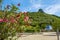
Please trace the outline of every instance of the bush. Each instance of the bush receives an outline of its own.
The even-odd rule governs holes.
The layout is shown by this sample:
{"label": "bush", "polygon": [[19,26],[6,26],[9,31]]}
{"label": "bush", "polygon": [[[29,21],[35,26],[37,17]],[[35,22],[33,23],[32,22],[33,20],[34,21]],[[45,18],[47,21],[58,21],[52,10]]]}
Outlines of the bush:
{"label": "bush", "polygon": [[[12,4],[12,6],[9,5],[7,5],[8,7],[6,7],[6,9],[4,10],[4,12],[1,11],[0,13],[3,13],[0,15],[1,17],[0,17],[0,40],[4,40],[4,39],[7,39],[9,36],[14,37],[16,35],[16,33],[20,33],[20,32],[23,32],[25,30],[23,29],[25,25],[27,25],[28,23],[29,18],[27,14],[27,12],[24,12],[24,13],[19,13],[18,14],[16,12],[19,9],[15,5]],[[11,9],[9,9],[11,7]],[[16,14],[15,13],[16,13]],[[4,14],[4,15],[3,14]],[[1,15],[2,15],[2,16]]]}

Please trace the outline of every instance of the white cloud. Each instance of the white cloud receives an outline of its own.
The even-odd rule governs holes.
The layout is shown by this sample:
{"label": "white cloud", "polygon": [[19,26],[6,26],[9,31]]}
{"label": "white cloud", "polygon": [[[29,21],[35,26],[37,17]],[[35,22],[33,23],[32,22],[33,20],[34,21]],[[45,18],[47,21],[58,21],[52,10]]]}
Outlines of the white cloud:
{"label": "white cloud", "polygon": [[29,7],[25,7],[22,11],[23,12],[31,11],[33,9]]}
{"label": "white cloud", "polygon": [[41,2],[41,0],[31,0],[29,1],[33,4],[37,4],[35,3],[40,4]]}
{"label": "white cloud", "polygon": [[26,11],[24,12],[31,11],[38,11],[38,9],[43,8],[44,11],[49,14],[55,14],[59,11],[60,7],[60,5],[58,4],[47,5],[43,4],[43,6],[41,0],[30,0],[31,6],[25,7],[23,11],[23,12]]}
{"label": "white cloud", "polygon": [[[58,13],[57,12],[59,12],[59,9],[60,9],[60,5],[56,3],[56,4],[52,4],[52,5],[45,5],[45,4],[42,5],[42,0],[38,0],[36,1],[36,0],[31,0],[30,2],[31,2],[32,6],[30,7],[31,10],[35,9],[37,11],[39,8],[43,8],[44,11],[49,14],[56,14],[57,15]],[[55,3],[56,1],[53,1]],[[47,6],[45,7],[45,6]],[[44,8],[43,7],[44,7]]]}
{"label": "white cloud", "polygon": [[20,0],[15,1],[17,0],[12,0],[10,1],[17,3],[15,2],[20,2]]}
{"label": "white cloud", "polygon": [[41,7],[41,4],[35,4],[31,6],[32,8],[37,9]]}
{"label": "white cloud", "polygon": [[45,12],[50,14],[54,14],[60,9],[60,5],[56,4],[57,5],[51,5],[45,9]]}
{"label": "white cloud", "polygon": [[40,1],[41,3],[41,0],[30,0],[31,6],[29,6],[29,9],[32,10],[36,10],[36,12],[39,8],[40,10],[41,5]]}
{"label": "white cloud", "polygon": [[31,6],[25,7],[23,11],[24,12],[31,11],[32,13],[33,10],[37,11],[41,6],[41,2],[40,4],[41,0],[30,0]]}

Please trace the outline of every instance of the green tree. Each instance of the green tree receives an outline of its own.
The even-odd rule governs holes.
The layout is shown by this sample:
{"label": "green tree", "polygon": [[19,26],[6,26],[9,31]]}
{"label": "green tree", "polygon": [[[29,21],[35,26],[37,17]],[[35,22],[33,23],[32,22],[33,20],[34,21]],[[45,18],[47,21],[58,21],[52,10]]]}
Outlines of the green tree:
{"label": "green tree", "polygon": [[38,12],[42,12],[43,13],[44,12],[43,9],[39,9]]}
{"label": "green tree", "polygon": [[0,0],[0,11],[2,7],[2,4],[3,0]]}

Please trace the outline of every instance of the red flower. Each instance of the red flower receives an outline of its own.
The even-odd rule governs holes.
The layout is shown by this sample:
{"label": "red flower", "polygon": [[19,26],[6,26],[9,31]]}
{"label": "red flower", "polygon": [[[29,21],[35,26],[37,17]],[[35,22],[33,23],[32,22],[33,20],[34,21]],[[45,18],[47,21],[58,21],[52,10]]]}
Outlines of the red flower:
{"label": "red flower", "polygon": [[3,21],[4,22],[8,22],[8,19],[4,18]]}
{"label": "red flower", "polygon": [[20,17],[19,13],[16,17]]}
{"label": "red flower", "polygon": [[20,3],[16,4],[19,6],[20,6]]}

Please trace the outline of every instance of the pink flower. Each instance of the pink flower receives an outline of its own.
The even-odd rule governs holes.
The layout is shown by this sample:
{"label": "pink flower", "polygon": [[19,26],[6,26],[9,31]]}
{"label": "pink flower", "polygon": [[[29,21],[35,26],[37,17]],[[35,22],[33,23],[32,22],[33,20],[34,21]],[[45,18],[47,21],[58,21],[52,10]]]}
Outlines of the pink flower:
{"label": "pink flower", "polygon": [[24,23],[25,22],[28,20],[24,19]]}
{"label": "pink flower", "polygon": [[13,16],[12,18],[11,16],[10,21],[11,23],[15,23],[16,21]]}
{"label": "pink flower", "polygon": [[3,21],[4,22],[8,22],[8,19],[4,18]]}
{"label": "pink flower", "polygon": [[25,17],[27,21],[29,18],[28,16]]}
{"label": "pink flower", "polygon": [[29,20],[29,17],[27,16],[25,16],[24,20],[25,22]]}
{"label": "pink flower", "polygon": [[3,22],[3,19],[0,19],[0,22]]}

